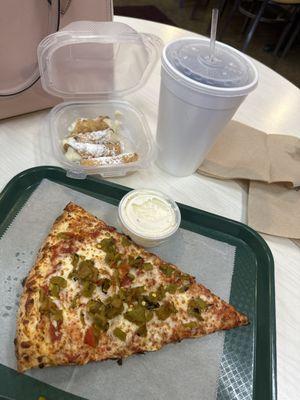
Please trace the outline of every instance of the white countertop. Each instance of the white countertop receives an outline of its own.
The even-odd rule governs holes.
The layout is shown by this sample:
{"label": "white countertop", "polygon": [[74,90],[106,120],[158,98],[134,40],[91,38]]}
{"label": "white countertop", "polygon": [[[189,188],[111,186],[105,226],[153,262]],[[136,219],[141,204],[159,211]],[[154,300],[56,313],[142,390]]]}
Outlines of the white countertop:
{"label": "white countertop", "polygon": [[[278,400],[299,400],[300,357],[300,249],[294,241],[266,235],[262,235],[270,247],[274,257],[275,265],[277,340]],[[159,189],[171,195],[176,201],[246,223],[247,185],[238,181],[221,181],[198,175],[182,178],[173,177],[161,171],[154,165],[150,169],[127,176],[110,180],[117,183],[134,188],[146,187]],[[259,86],[246,100],[235,115],[234,119],[270,133],[290,134],[300,137],[300,91],[291,83],[264,65],[255,61],[259,74]],[[59,165],[52,156],[50,148],[48,155],[40,155],[40,135],[44,134],[41,125],[48,111],[42,111],[0,122],[0,147],[1,151],[0,168],[0,189],[1,191],[11,178],[21,171],[37,165]],[[145,86],[127,99],[144,112],[154,136],[156,124],[160,76],[160,66],[157,65],[151,77]],[[166,43],[179,37],[195,34],[170,26],[133,18],[115,17],[115,20],[128,23],[138,31],[156,34]]]}

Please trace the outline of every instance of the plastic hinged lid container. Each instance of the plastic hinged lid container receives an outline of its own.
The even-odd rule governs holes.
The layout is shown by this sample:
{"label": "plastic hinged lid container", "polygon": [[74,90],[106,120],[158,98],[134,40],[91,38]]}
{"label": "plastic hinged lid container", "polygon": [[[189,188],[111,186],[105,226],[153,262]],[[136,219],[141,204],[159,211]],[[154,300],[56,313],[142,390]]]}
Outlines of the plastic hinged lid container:
{"label": "plastic hinged lid container", "polygon": [[[104,177],[121,176],[141,168],[147,168],[151,163],[153,156],[153,139],[146,120],[142,112],[126,101],[121,97],[139,89],[147,80],[160,54],[161,42],[159,38],[151,34],[138,33],[126,24],[115,22],[101,22],[79,21],[70,24],[60,31],[46,37],[38,46],[38,59],[42,86],[47,92],[64,100],[50,111],[47,123],[55,155],[68,171],[69,176],[80,178],[85,178],[87,174],[98,174]],[[122,152],[127,153],[135,152],[138,156],[137,160],[131,162],[118,164],[115,162],[104,164],[101,159],[101,165],[82,165],[80,160],[70,161],[65,155],[64,139],[69,135],[70,127],[74,126],[75,120],[82,118],[94,119],[100,116],[107,116],[113,121],[118,114],[118,130],[121,140]]]}

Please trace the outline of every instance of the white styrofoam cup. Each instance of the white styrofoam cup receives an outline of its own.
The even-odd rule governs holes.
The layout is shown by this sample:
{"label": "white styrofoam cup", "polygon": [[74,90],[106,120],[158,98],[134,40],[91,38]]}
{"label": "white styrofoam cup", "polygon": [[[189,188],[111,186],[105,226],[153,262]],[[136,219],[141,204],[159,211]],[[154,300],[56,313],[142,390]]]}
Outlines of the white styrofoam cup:
{"label": "white styrofoam cup", "polygon": [[[248,57],[234,48],[218,42],[218,46],[229,52],[238,53],[244,60],[247,65],[251,79],[247,85],[236,87],[220,87],[203,84],[188,77],[173,66],[169,61],[166,54],[167,47],[178,41],[191,40],[191,38],[183,38],[172,42],[165,46],[162,56],[161,79],[158,120],[156,141],[158,154],[157,163],[162,169],[176,176],[186,176],[192,174],[199,167],[221,131],[233,116],[240,105],[249,93],[257,86],[258,74],[256,69]],[[208,39],[193,38],[193,40],[207,42]]]}

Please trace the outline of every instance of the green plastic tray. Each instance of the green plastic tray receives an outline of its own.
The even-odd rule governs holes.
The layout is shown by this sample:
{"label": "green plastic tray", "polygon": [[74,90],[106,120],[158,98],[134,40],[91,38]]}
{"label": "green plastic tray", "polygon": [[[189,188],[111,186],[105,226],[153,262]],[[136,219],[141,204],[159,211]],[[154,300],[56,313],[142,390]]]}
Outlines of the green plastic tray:
{"label": "green plastic tray", "polygon": [[[222,400],[236,399],[241,400],[276,400],[277,396],[276,379],[276,339],[275,316],[274,271],[273,257],[265,241],[254,231],[246,225],[184,205],[179,204],[182,217],[181,227],[220,241],[236,246],[236,255],[230,297],[230,303],[247,313],[252,323],[246,328],[226,332],[219,381],[217,399]],[[116,184],[90,177],[84,180],[74,180],[66,176],[66,171],[60,168],[46,166],[29,169],[17,175],[9,182],[0,195],[0,238],[14,218],[40,182],[45,178],[100,199],[112,204],[117,205],[119,201],[130,189]],[[49,400],[73,400],[82,398],[70,394],[15,371],[0,364],[0,399],[7,397],[16,400],[37,400],[41,394]]]}

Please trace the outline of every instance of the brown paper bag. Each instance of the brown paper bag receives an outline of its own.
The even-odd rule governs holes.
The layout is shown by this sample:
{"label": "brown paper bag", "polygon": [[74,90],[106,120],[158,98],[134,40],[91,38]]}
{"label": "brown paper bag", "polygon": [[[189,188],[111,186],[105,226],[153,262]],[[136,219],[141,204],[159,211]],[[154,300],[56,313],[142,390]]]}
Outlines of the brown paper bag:
{"label": "brown paper bag", "polygon": [[300,186],[300,139],[294,136],[271,134],[267,134],[254,128],[247,126],[236,121],[231,121],[226,127],[220,135],[217,141],[198,170],[198,172],[206,175],[223,179],[241,179],[256,180],[271,183],[280,182],[284,182],[291,187]]}
{"label": "brown paper bag", "polygon": [[268,134],[235,121],[231,121],[224,130],[203,163],[198,169],[198,173],[221,179],[244,179],[249,180],[248,211],[248,224],[258,231],[277,236],[300,239],[300,192],[293,188],[300,186],[300,141],[297,137],[273,134]]}
{"label": "brown paper bag", "polygon": [[300,192],[293,189],[287,189],[285,185],[279,184],[267,184],[262,182],[250,181],[249,187],[248,208],[248,224],[256,230],[265,233],[272,235],[289,238],[300,239]]}

